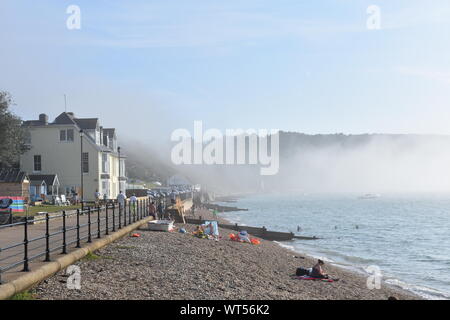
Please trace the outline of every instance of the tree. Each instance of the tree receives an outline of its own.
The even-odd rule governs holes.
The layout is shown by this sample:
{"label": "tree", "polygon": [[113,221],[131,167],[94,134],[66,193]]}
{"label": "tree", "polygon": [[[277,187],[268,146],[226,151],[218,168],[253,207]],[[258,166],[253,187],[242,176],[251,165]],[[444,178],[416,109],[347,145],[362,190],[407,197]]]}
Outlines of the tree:
{"label": "tree", "polygon": [[9,167],[18,165],[20,155],[24,153],[28,149],[25,143],[26,141],[26,132],[22,125],[22,121],[19,117],[12,113],[9,109],[13,102],[11,95],[8,92],[0,91],[0,167]]}

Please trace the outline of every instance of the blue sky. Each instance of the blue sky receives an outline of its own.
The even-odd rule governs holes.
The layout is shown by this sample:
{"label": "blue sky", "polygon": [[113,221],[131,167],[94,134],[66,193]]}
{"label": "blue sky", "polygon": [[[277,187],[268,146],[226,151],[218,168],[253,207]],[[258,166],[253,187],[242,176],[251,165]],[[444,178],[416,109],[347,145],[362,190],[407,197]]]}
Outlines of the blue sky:
{"label": "blue sky", "polygon": [[[192,130],[193,120],[202,120],[205,128],[272,128],[309,133],[427,133],[450,134],[450,57],[450,2],[446,0],[423,1],[419,0],[333,0],[313,1],[291,0],[254,0],[106,1],[23,1],[1,0],[0,5],[0,89],[11,92],[17,104],[14,109],[23,119],[33,119],[43,111],[53,118],[64,110],[64,93],[68,99],[68,110],[81,117],[100,117],[105,127],[118,127],[120,134],[149,138],[168,139],[172,129],[183,127]],[[66,29],[66,8],[73,4],[81,8],[81,30]],[[368,30],[366,25],[368,5],[377,5],[381,10],[381,30]]]}

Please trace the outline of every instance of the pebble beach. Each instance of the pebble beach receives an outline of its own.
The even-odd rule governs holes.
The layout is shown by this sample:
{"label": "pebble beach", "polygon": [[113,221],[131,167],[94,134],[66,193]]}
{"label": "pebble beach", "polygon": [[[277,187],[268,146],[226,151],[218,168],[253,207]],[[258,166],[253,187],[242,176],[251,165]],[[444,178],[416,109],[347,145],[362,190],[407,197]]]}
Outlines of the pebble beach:
{"label": "pebble beach", "polygon": [[[411,299],[419,299],[419,297],[403,290],[383,283],[380,289],[368,290],[367,285],[367,278],[363,275],[331,265],[325,265],[325,272],[340,281],[330,282],[307,280],[300,280],[293,277],[297,267],[312,267],[316,260],[306,255],[291,251],[274,242],[264,240],[258,245],[230,241],[227,236],[234,231],[219,228],[221,237],[219,241],[196,238],[190,232],[195,231],[195,226],[188,224],[175,226],[185,228],[189,233],[148,231],[143,227],[138,232],[140,237],[127,236],[95,252],[95,255],[80,260],[76,264],[81,269],[81,289],[68,289],[66,269],[60,272],[32,289],[35,299],[52,300],[113,300],[117,299],[182,300],[236,299],[279,300],[291,299],[296,300],[362,300],[385,300],[392,296],[400,300]],[[212,218],[208,210],[195,212],[205,218]]]}

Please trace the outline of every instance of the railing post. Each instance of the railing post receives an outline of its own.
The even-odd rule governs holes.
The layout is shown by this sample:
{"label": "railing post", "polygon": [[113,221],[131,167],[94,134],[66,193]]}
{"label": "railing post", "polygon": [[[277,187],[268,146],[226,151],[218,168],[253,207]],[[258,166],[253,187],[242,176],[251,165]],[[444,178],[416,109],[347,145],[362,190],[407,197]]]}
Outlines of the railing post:
{"label": "railing post", "polygon": [[64,209],[63,212],[63,243],[62,254],[67,254],[66,235],[66,213]]}
{"label": "railing post", "polygon": [[108,214],[108,205],[109,204],[105,203],[105,211],[106,217],[105,221],[106,225],[106,230],[105,234],[108,235],[109,233],[109,221],[108,217],[109,219]]}
{"label": "railing post", "polygon": [[97,206],[97,238],[101,238],[100,220],[100,206]]}
{"label": "railing post", "polygon": [[77,241],[76,248],[80,248],[81,247],[80,242],[80,211],[81,210],[77,209],[77,224],[76,228],[77,232]]}
{"label": "railing post", "polygon": [[91,208],[89,205],[88,210],[88,241],[86,242],[90,243],[92,242],[91,233]]}
{"label": "railing post", "polygon": [[115,205],[113,202],[112,210],[113,226],[112,231],[114,232],[116,231],[115,226]]}
{"label": "railing post", "polygon": [[124,221],[123,225],[126,226],[127,224],[127,219],[126,212],[127,204],[125,200],[123,208],[124,217]]}
{"label": "railing post", "polygon": [[122,211],[121,206],[119,201],[118,204],[119,214],[118,218],[119,220],[119,224],[118,228],[121,229],[121,215]]}
{"label": "railing post", "polygon": [[129,208],[128,207],[129,211],[128,209],[129,213],[128,211],[129,214],[129,223],[130,225],[132,220],[131,215],[131,202],[130,200],[128,204]]}
{"label": "railing post", "polygon": [[50,237],[49,228],[49,213],[46,213],[46,236],[45,234],[46,240],[46,252],[45,261],[48,262],[50,261],[50,252],[49,241]]}
{"label": "railing post", "polygon": [[27,217],[25,217],[24,230],[24,267],[23,271],[27,272],[28,271],[29,271],[28,251],[28,222]]}

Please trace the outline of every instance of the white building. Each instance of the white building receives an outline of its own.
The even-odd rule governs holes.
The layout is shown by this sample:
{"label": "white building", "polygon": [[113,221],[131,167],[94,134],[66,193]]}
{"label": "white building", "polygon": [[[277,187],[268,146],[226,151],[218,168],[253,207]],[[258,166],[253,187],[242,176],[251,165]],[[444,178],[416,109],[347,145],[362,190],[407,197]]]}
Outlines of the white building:
{"label": "white building", "polygon": [[28,142],[31,148],[26,153],[22,155],[20,161],[21,169],[29,174],[57,174],[60,184],[60,192],[69,195],[74,191],[81,197],[81,173],[83,177],[83,191],[84,200],[94,200],[96,190],[110,198],[115,198],[121,189],[125,191],[126,186],[125,165],[125,157],[120,154],[120,170],[119,166],[119,153],[115,129],[101,127],[97,118],[76,118],[72,112],[62,112],[52,123],[48,123],[48,116],[44,114],[39,115],[39,120],[24,121],[23,125],[29,130]]}

